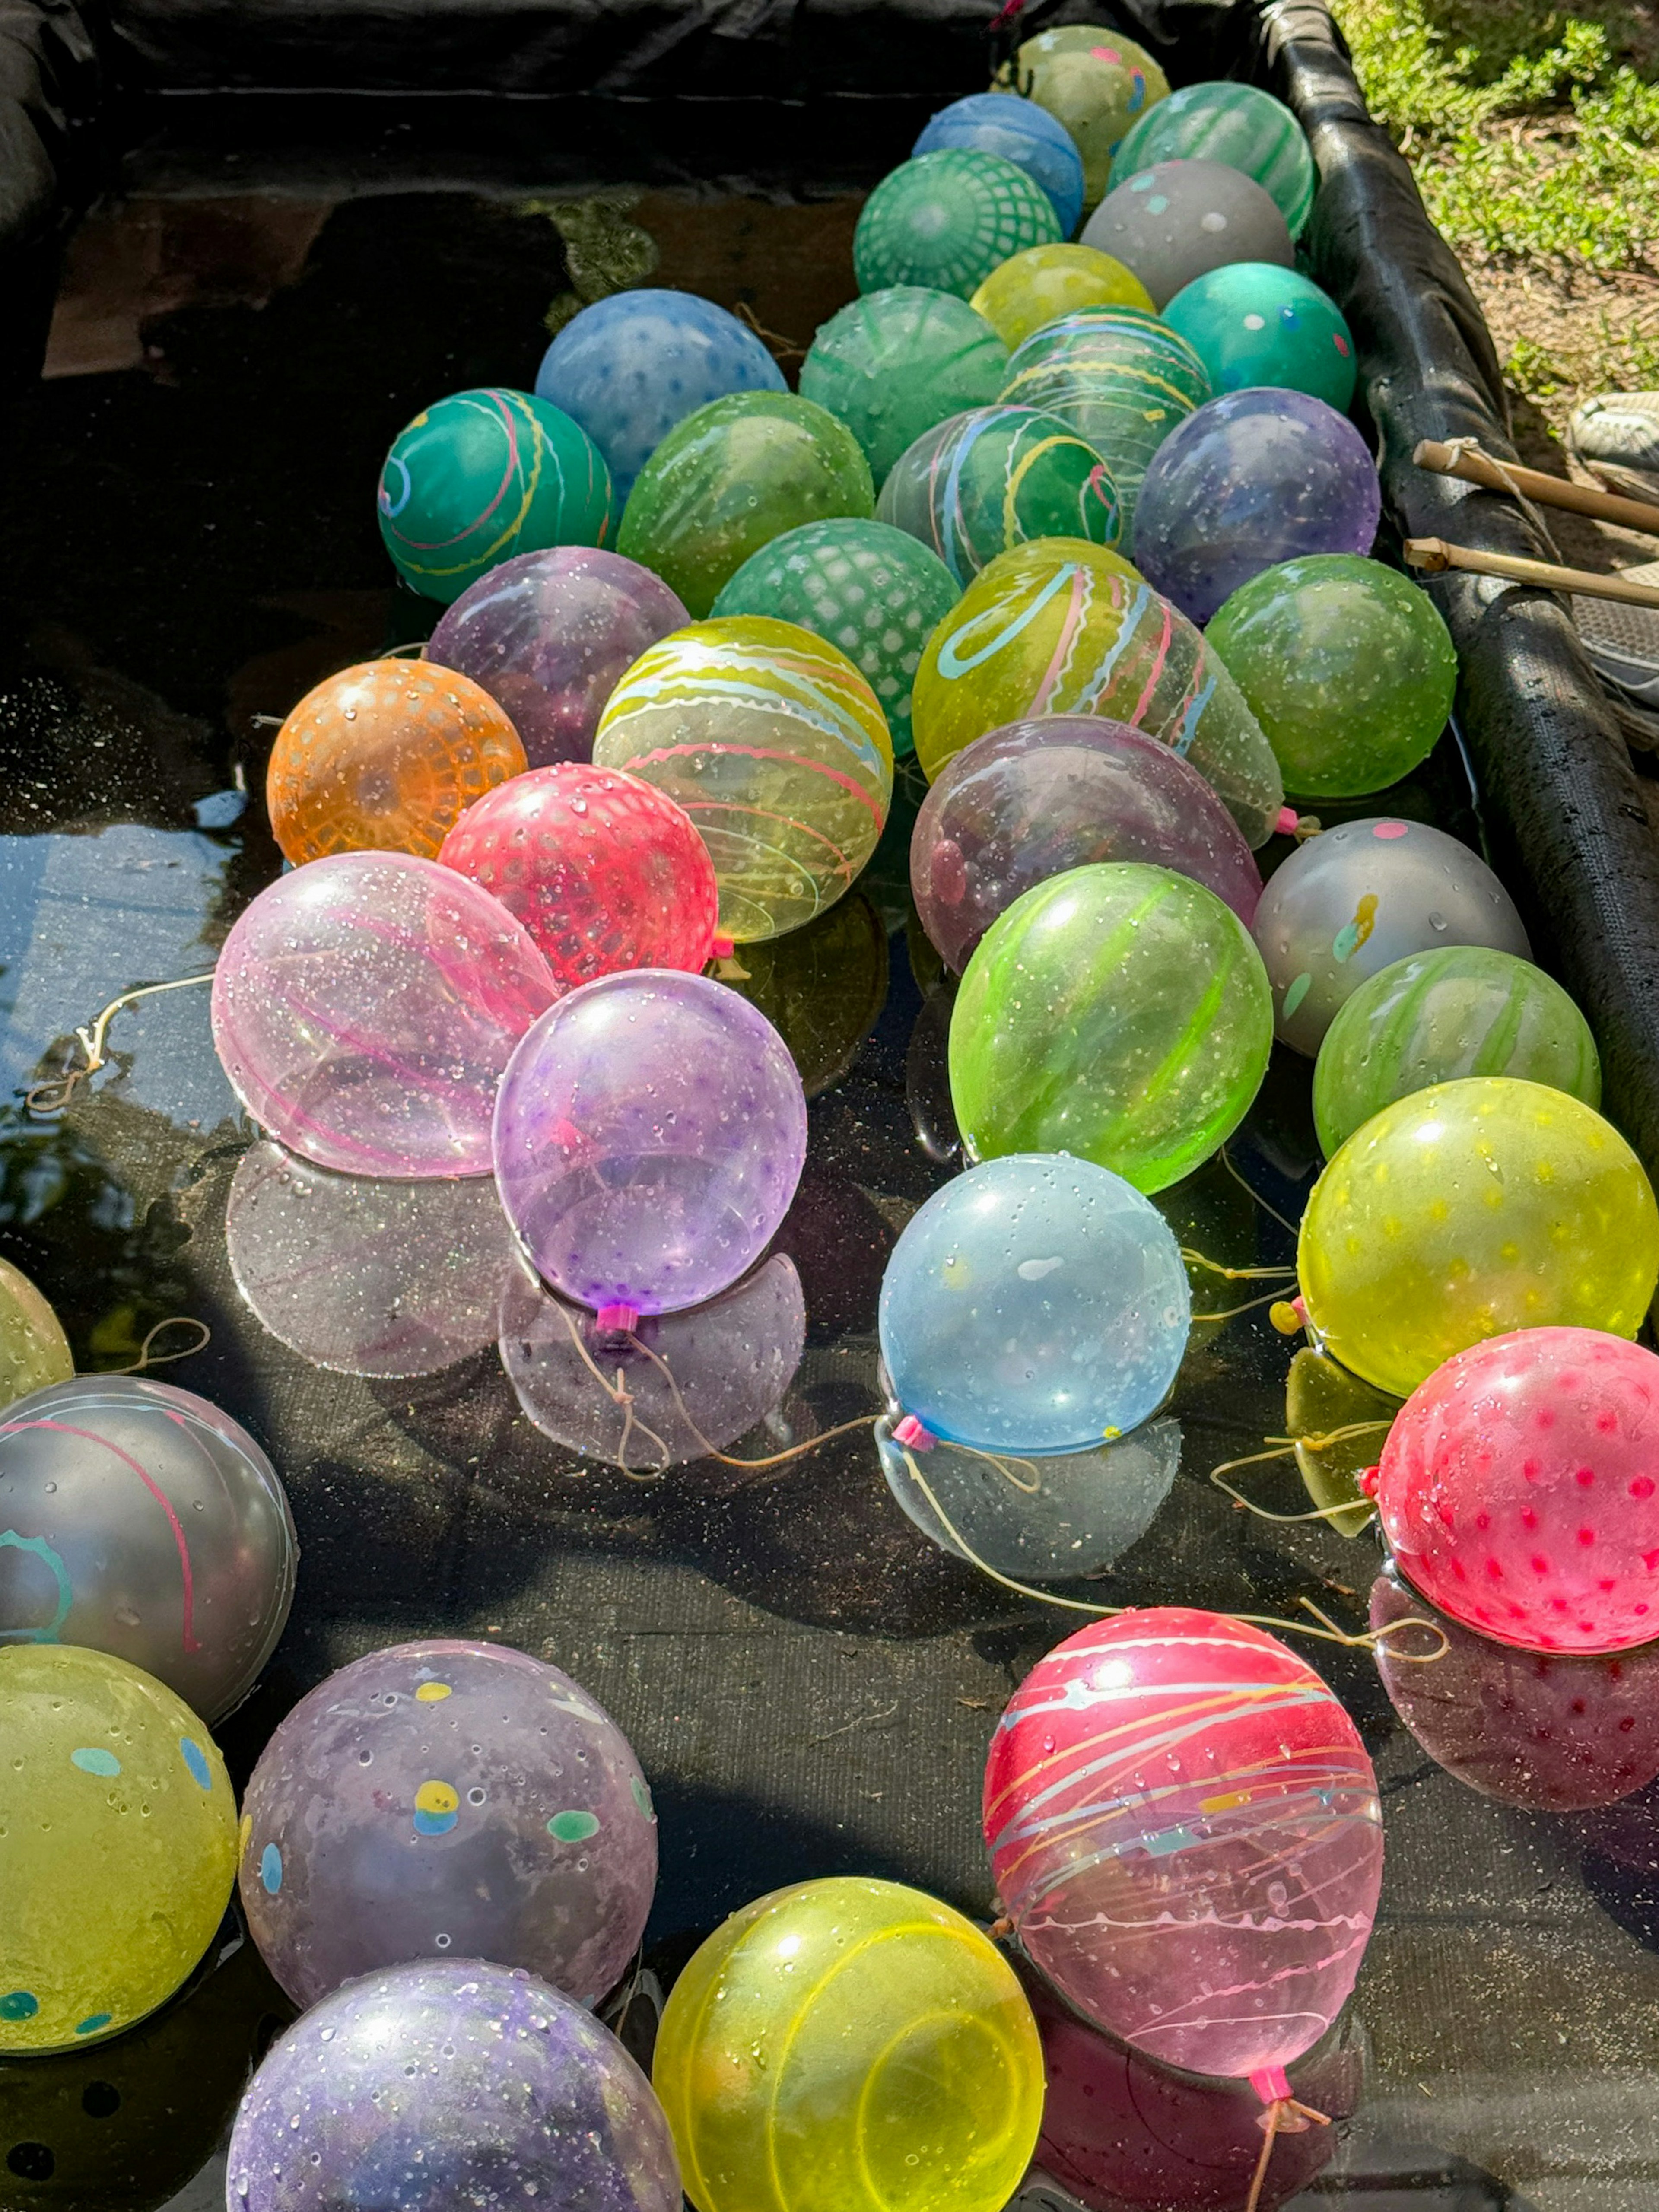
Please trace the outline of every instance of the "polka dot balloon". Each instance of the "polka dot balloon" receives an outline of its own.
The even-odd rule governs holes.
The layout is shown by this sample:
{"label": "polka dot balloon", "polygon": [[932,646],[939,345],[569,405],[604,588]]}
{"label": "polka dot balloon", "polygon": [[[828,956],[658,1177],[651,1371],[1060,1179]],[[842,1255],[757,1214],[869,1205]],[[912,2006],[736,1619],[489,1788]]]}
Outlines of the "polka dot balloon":
{"label": "polka dot balloon", "polygon": [[1257,87],[1233,81],[1212,81],[1185,86],[1148,111],[1127,131],[1112,161],[1111,181],[1114,188],[1147,167],[1174,160],[1204,160],[1236,167],[1264,186],[1279,207],[1292,238],[1299,237],[1311,210],[1317,177],[1310,148],[1294,113],[1284,104]]}
{"label": "polka dot balloon", "polygon": [[1296,270],[1264,262],[1238,262],[1218,268],[1187,284],[1164,308],[1164,320],[1195,350],[1217,394],[1261,386],[1283,386],[1307,393],[1344,414],[1353,398],[1357,371],[1353,337],[1339,307],[1318,286]]}
{"label": "polka dot balloon", "polygon": [[1137,119],[1169,94],[1168,81],[1156,60],[1145,48],[1096,23],[1061,25],[1024,41],[997,79],[1042,106],[1066,127],[1082,155],[1085,168],[1085,205],[1094,206],[1109,191],[1114,153]]}
{"label": "polka dot balloon", "polygon": [[1291,267],[1295,253],[1284,218],[1270,195],[1249,176],[1222,162],[1187,159],[1160,162],[1136,173],[1114,190],[1090,217],[1084,243],[1115,258],[1134,272],[1158,310],[1188,283],[1213,269],[1240,259]]}
{"label": "polka dot balloon", "polygon": [[1049,197],[1024,170],[996,153],[949,148],[921,155],[889,173],[871,193],[859,220],[854,242],[854,264],[860,291],[866,294],[895,284],[926,285],[969,299],[997,264],[1028,247],[1060,240],[1062,229]]}

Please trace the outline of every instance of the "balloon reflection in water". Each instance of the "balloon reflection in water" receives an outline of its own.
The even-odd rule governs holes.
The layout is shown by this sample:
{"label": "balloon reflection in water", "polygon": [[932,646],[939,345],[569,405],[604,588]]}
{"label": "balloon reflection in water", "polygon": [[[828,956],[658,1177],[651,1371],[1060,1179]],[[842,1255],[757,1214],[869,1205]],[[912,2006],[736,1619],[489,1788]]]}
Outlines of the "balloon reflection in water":
{"label": "balloon reflection in water", "polygon": [[591,1458],[642,1472],[682,1464],[726,1448],[781,1405],[799,1364],[805,1346],[805,1308],[799,1274],[787,1255],[775,1253],[738,1285],[696,1309],[640,1319],[629,1334],[599,1331],[593,1314],[546,1291],[520,1267],[508,1275],[500,1303],[500,1352],[503,1366],[525,1414],[552,1441]]}
{"label": "balloon reflection in water", "polygon": [[847,1073],[884,1009],[889,984],[886,931],[868,899],[857,891],[807,926],[778,939],[748,944],[717,970],[720,980],[760,1010],[777,1030],[794,1060],[809,1100],[831,1087]]}
{"label": "balloon reflection in water", "polygon": [[271,1334],[312,1363],[340,1373],[404,1378],[436,1372],[473,1353],[493,1339],[501,1283],[515,1261],[513,1241],[491,1178],[410,1180],[343,1176],[323,1170],[267,1140],[244,1154],[230,1186],[225,1228],[228,1261],[240,1294]]}

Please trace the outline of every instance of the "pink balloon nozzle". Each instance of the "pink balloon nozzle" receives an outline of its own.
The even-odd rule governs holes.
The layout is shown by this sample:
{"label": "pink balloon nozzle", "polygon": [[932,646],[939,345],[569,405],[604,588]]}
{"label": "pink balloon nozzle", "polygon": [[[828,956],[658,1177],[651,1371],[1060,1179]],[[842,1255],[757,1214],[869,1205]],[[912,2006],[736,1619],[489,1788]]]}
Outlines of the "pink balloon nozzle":
{"label": "pink balloon nozzle", "polygon": [[596,1332],[605,1335],[626,1334],[634,1332],[641,1318],[638,1309],[624,1303],[612,1303],[599,1309],[595,1319]]}
{"label": "pink balloon nozzle", "polygon": [[1264,2104],[1268,2106],[1292,2100],[1293,2094],[1285,2072],[1281,2066],[1273,2065],[1259,2069],[1249,2076],[1250,2085]]}
{"label": "pink balloon nozzle", "polygon": [[1359,1473],[1356,1478],[1358,1486],[1366,1497],[1376,1499],[1380,1484],[1381,1474],[1380,1465],[1373,1464]]}
{"label": "pink balloon nozzle", "polygon": [[915,1415],[905,1414],[893,1429],[894,1440],[905,1449],[922,1452],[931,1451],[937,1439]]}
{"label": "pink balloon nozzle", "polygon": [[1278,816],[1275,827],[1279,835],[1295,836],[1299,824],[1300,817],[1295,810],[1287,805],[1281,808]]}
{"label": "pink balloon nozzle", "polygon": [[723,960],[733,957],[735,953],[735,941],[729,937],[717,935],[711,942],[711,957]]}

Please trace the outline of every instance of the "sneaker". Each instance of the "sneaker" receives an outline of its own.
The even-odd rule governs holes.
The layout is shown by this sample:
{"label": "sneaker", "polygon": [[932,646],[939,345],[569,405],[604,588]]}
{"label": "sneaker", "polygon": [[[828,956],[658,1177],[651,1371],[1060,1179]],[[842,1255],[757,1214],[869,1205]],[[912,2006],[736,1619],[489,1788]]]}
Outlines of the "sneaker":
{"label": "sneaker", "polygon": [[[1573,619],[1588,658],[1603,679],[1650,711],[1659,711],[1659,610],[1576,594],[1571,598]],[[1659,562],[1624,569],[1622,575],[1632,582],[1659,586]],[[1659,395],[1639,395],[1659,401]],[[1654,481],[1659,489],[1658,469]]]}
{"label": "sneaker", "polygon": [[1568,448],[1573,456],[1614,489],[1633,498],[1659,503],[1659,391],[1601,395],[1583,403],[1571,416],[1567,434]]}

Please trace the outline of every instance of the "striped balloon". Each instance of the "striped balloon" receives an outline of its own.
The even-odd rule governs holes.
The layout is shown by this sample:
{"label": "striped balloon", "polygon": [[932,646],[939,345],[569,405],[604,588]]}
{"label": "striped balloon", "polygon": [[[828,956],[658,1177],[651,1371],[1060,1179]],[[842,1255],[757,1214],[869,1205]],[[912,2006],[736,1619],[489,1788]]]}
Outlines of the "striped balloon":
{"label": "striped balloon", "polygon": [[957,414],[927,431],[902,454],[885,480],[878,505],[878,515],[928,546],[941,558],[961,586],[999,554],[1025,543],[1056,536],[1115,544],[1121,527],[1118,500],[1109,471],[1097,454],[1061,418],[1025,407],[998,405]]}
{"label": "striped balloon", "polygon": [[1263,185],[1278,206],[1294,240],[1308,222],[1317,176],[1309,143],[1293,112],[1284,104],[1257,87],[1231,82],[1208,82],[1185,87],[1147,111],[1124,137],[1113,159],[1112,187],[1160,161],[1184,159],[1209,159],[1240,170]]}
{"label": "striped balloon", "polygon": [[1276,1638],[1244,1623],[1200,1609],[1162,1607],[1132,1611],[1071,1636],[1038,1664],[1010,1702],[992,1741],[984,1788],[983,1826],[1001,1899],[1030,1958],[1082,2014],[1157,2060],[1210,2075],[1251,2078],[1268,2095],[1276,2073],[1322,2036],[1351,1991],[1377,1910],[1383,1834],[1373,1770],[1353,1723],[1317,1674]]}

